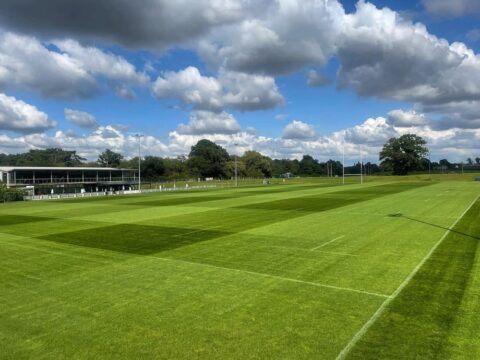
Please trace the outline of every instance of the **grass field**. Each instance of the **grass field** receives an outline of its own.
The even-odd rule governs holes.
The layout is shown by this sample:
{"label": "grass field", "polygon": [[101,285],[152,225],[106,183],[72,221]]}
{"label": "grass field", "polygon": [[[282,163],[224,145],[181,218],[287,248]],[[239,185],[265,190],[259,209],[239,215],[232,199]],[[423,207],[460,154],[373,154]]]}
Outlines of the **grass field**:
{"label": "grass field", "polygon": [[328,359],[343,358],[366,359],[453,359],[480,358],[480,246],[480,183],[472,181],[471,176],[439,176],[433,181],[418,176],[406,179],[384,178],[362,184],[338,185],[339,180],[302,180],[267,186],[175,193],[165,193],[119,197],[5,204],[0,207],[0,359]]}

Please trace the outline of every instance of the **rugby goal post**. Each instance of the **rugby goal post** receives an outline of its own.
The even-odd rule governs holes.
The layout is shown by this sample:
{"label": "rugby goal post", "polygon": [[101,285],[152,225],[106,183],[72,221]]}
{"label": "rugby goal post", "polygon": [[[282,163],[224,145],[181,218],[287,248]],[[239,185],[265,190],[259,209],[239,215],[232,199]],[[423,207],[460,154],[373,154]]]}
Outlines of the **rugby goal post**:
{"label": "rugby goal post", "polygon": [[352,176],[360,176],[360,183],[363,184],[363,148],[361,144],[360,147],[360,174],[345,174],[345,134],[344,132],[342,151],[342,183],[344,186],[345,182],[345,177]]}

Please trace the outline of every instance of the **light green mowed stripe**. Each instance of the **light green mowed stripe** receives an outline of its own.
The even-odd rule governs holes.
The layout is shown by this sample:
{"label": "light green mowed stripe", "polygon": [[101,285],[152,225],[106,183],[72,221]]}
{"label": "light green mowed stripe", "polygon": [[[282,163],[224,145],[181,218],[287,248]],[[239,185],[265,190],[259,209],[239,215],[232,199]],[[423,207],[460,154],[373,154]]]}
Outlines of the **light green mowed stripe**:
{"label": "light green mowed stripe", "polygon": [[[237,358],[282,358],[289,359],[334,358],[351,336],[375,311],[383,300],[364,294],[312,286],[280,279],[282,277],[368,291],[387,291],[398,286],[403,273],[413,267],[416,254],[428,251],[430,239],[427,233],[441,231],[405,219],[380,216],[398,208],[403,212],[440,226],[459,211],[475,189],[468,184],[459,184],[458,189],[447,198],[434,196],[445,186],[441,183],[368,200],[324,211],[305,211],[254,209],[245,206],[307,195],[315,196],[330,193],[341,195],[342,188],[304,189],[219,200],[213,202],[165,207],[141,207],[120,202],[61,204],[47,207],[59,217],[64,206],[66,220],[58,220],[59,227],[55,229],[56,219],[47,221],[49,229],[42,232],[40,222],[25,223],[23,236],[0,234],[0,253],[9,261],[1,263],[0,286],[0,351],[8,358],[133,358],[197,358],[214,359]],[[141,256],[125,248],[115,250],[93,247],[84,236],[90,226],[93,235],[123,223],[135,224],[138,229],[167,226],[173,241],[186,240],[184,245]],[[344,233],[346,237],[325,247],[333,252],[350,252],[354,257],[304,251]],[[85,210],[103,208],[104,212],[70,217],[76,205]],[[198,230],[204,230],[205,241],[193,241]],[[65,241],[57,234],[71,232],[73,236]],[[84,244],[79,246],[72,243],[75,237]],[[435,200],[419,202],[428,198],[429,191]],[[41,214],[34,204],[33,216]],[[23,213],[11,205],[12,213]],[[131,243],[130,250],[139,244]]]}

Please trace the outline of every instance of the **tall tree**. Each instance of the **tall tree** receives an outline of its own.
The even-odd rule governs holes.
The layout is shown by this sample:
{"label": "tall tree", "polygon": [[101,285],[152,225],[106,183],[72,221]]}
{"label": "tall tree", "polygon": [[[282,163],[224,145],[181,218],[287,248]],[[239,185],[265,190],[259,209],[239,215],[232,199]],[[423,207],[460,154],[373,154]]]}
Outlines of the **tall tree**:
{"label": "tall tree", "polygon": [[309,176],[316,175],[320,174],[322,171],[321,167],[318,161],[311,156],[309,155],[304,155],[302,159],[299,164],[300,165],[300,169],[299,170],[300,174]]}
{"label": "tall tree", "polygon": [[142,175],[145,179],[150,180],[154,180],[159,178],[163,176],[165,172],[165,166],[162,158],[154,156],[146,156],[144,160],[141,163],[141,169]]}
{"label": "tall tree", "polygon": [[254,151],[246,151],[242,157],[242,161],[245,167],[246,176],[251,177],[271,177],[272,173],[272,161],[270,158],[263,155],[258,152]]}
{"label": "tall tree", "polygon": [[220,178],[225,177],[226,173],[225,164],[229,159],[229,155],[225,149],[209,140],[203,139],[198,141],[196,145],[192,146],[191,151],[189,155],[188,164],[191,170],[195,175],[203,177],[211,177]]}
{"label": "tall tree", "polygon": [[97,163],[103,167],[118,167],[123,159],[124,158],[122,154],[114,152],[110,149],[106,149],[105,151],[101,153],[98,157]]}
{"label": "tall tree", "polygon": [[383,147],[380,153],[381,166],[385,169],[390,170],[396,175],[405,175],[410,171],[417,169],[421,163],[422,159],[428,154],[428,150],[426,146],[426,141],[422,138],[414,134],[406,134],[396,138],[391,138]]}
{"label": "tall tree", "polygon": [[480,165],[480,157],[476,157],[475,160],[476,164]]}

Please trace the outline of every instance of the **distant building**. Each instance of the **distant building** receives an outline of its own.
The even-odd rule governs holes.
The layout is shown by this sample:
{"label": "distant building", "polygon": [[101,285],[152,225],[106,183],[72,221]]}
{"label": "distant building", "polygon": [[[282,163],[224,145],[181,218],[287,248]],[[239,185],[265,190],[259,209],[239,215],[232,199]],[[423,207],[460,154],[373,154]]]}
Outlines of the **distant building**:
{"label": "distant building", "polygon": [[132,189],[138,187],[138,173],[132,169],[125,169],[94,167],[34,167],[12,166],[0,167],[0,182],[5,183],[9,187],[27,188],[36,195],[42,194],[88,192],[115,191]]}

